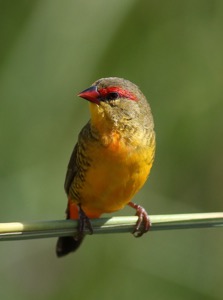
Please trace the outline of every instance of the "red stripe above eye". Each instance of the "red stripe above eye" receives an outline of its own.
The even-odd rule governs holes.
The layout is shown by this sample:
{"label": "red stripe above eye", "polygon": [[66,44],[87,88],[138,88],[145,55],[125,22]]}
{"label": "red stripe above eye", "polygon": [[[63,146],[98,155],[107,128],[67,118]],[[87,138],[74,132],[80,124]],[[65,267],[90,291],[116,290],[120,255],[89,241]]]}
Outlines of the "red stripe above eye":
{"label": "red stripe above eye", "polygon": [[103,88],[98,91],[100,93],[101,97],[105,97],[110,93],[117,93],[119,94],[121,98],[126,98],[130,99],[134,101],[138,101],[137,97],[131,92],[123,89],[120,87],[110,87],[106,88]]}

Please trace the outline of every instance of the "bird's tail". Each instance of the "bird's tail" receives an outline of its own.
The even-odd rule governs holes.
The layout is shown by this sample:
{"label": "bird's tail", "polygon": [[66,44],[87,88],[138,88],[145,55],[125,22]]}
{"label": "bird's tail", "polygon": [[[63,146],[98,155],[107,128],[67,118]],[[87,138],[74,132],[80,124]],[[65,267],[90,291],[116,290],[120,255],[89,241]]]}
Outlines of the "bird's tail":
{"label": "bird's tail", "polygon": [[[80,234],[76,236],[69,236],[59,237],[56,246],[56,253],[57,257],[62,257],[68,254],[77,250],[81,244],[84,238],[84,235],[80,235]],[[66,211],[66,219],[71,219],[78,220],[79,218],[79,212],[78,207],[72,200],[71,202],[68,198],[68,205]]]}
{"label": "bird's tail", "polygon": [[59,237],[57,242],[56,249],[56,253],[58,257],[62,257],[68,254],[77,250],[82,242],[84,238],[84,236],[81,237],[77,239],[75,239],[75,237],[70,236],[66,236],[64,237]]}

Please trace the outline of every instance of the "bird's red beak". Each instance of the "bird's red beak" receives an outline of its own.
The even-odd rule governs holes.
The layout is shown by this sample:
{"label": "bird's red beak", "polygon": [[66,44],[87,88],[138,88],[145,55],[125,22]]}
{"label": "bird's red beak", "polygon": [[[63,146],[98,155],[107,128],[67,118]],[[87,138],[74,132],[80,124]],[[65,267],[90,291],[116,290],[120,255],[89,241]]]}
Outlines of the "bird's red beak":
{"label": "bird's red beak", "polygon": [[87,100],[93,103],[99,104],[100,102],[99,98],[100,96],[100,95],[97,89],[97,86],[90,86],[92,87],[88,88],[80,93],[79,92],[78,96]]}

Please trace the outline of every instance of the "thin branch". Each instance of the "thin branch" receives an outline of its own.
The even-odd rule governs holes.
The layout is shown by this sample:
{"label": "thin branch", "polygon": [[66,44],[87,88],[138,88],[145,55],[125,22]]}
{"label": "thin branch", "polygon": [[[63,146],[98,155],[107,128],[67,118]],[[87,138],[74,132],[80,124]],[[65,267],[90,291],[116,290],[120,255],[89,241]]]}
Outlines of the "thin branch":
{"label": "thin branch", "polygon": [[[28,222],[0,223],[0,241],[21,240],[28,239],[45,238],[63,236],[71,236],[76,234],[78,222],[71,220],[58,220],[54,221],[41,221],[26,223]],[[182,214],[168,215],[158,215],[150,216],[152,224],[151,231],[163,230],[178,229],[206,228],[211,227],[223,227],[223,212],[219,212],[217,213]],[[95,234],[120,233],[132,232],[138,218],[136,216],[128,217],[118,217],[94,219],[91,220],[92,226]],[[89,234],[88,230],[86,230],[85,234]]]}

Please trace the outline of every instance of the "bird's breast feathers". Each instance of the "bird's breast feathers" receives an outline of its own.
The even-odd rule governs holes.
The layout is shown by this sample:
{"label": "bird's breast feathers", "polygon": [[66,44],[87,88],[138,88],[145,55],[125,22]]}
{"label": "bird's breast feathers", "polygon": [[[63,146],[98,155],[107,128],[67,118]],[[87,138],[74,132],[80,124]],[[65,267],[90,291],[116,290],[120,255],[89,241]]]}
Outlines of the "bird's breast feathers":
{"label": "bird's breast feathers", "polygon": [[90,165],[85,174],[85,179],[80,192],[82,206],[86,212],[93,211],[100,213],[116,211],[124,207],[144,184],[147,178],[152,165],[154,148],[151,146],[141,146],[132,140],[131,142],[122,137],[120,133],[114,131],[108,136],[105,135],[101,137],[101,143],[92,143],[88,145],[88,152]]}

